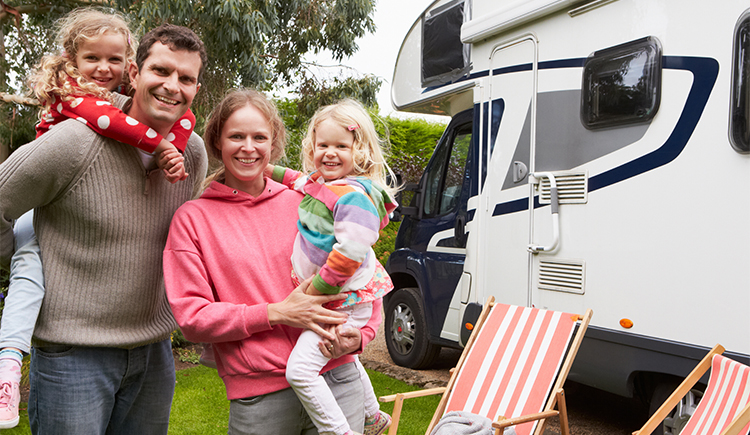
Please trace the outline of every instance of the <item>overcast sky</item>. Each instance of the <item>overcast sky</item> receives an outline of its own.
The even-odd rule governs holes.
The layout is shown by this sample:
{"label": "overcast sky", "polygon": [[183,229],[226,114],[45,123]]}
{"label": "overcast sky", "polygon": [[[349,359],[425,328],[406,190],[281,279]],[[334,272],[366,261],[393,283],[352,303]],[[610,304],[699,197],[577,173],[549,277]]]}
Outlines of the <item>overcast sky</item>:
{"label": "overcast sky", "polygon": [[[421,14],[434,0],[378,0],[374,17],[377,28],[376,33],[367,35],[358,41],[359,49],[351,58],[342,60],[341,64],[353,68],[361,74],[373,74],[379,77],[383,81],[378,97],[378,102],[382,115],[410,116],[399,112],[395,112],[390,100],[391,82],[393,75],[393,70],[400,47],[408,31]],[[328,54],[321,54],[315,58],[315,62],[325,65],[337,65]],[[446,122],[448,117],[428,116],[424,118]],[[337,69],[330,69],[326,74],[336,75]]]}

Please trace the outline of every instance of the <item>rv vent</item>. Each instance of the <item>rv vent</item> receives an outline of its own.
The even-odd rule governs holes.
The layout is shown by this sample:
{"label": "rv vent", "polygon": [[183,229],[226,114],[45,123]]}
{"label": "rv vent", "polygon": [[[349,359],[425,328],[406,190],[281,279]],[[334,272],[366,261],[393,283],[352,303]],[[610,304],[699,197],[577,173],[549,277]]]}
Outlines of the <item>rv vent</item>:
{"label": "rv vent", "polygon": [[585,265],[582,261],[574,261],[568,260],[558,261],[543,260],[539,262],[539,281],[538,285],[539,289],[565,292],[579,294],[584,294],[584,287]]}
{"label": "rv vent", "polygon": [[[587,187],[588,178],[586,173],[560,172],[554,174],[558,190],[558,199],[560,204],[580,204],[587,203],[587,199],[588,185]],[[540,191],[539,202],[542,204],[550,204],[550,180],[546,177],[540,178]]]}

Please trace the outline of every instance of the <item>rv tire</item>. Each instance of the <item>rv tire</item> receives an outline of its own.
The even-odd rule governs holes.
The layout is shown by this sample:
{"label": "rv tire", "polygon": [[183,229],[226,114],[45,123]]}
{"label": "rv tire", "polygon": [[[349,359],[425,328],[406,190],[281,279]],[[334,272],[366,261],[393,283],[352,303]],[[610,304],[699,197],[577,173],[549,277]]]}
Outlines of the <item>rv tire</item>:
{"label": "rv tire", "polygon": [[[688,420],[695,410],[698,402],[703,395],[702,391],[694,388],[689,391],[663,421],[661,425],[654,430],[653,435],[678,435],[687,423]],[[679,386],[679,382],[675,381],[665,381],[657,384],[652,392],[649,408],[649,415],[653,415],[659,407],[675,390]]]}
{"label": "rv tire", "polygon": [[415,288],[405,288],[396,291],[388,297],[385,310],[385,339],[390,356],[396,364],[413,369],[422,369],[430,366],[438,355],[441,347],[430,342],[419,290]]}

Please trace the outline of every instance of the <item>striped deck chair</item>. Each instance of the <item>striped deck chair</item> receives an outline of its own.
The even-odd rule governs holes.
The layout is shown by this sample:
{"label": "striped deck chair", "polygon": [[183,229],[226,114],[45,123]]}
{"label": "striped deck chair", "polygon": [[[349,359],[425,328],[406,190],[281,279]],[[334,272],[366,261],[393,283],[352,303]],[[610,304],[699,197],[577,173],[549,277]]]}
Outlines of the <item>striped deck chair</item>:
{"label": "striped deck chair", "polygon": [[717,344],[668,398],[639,431],[633,432],[634,435],[644,435],[651,434],[684,396],[693,387],[710,367],[711,372],[706,390],[697,407],[680,434],[685,435],[746,435],[750,430],[750,367],[723,356],[724,348]]}
{"label": "striped deck chair", "polygon": [[568,433],[567,416],[562,388],[593,312],[589,309],[584,316],[566,313],[494,303],[494,298],[490,298],[483,309],[471,336],[446,387],[380,397],[383,402],[395,401],[392,424],[388,435],[396,434],[404,399],[432,394],[444,394],[426,433],[430,433],[442,416],[451,411],[465,411],[491,419],[496,434],[502,434],[505,427],[514,426],[518,435],[542,434],[545,419],[559,414],[563,435]]}

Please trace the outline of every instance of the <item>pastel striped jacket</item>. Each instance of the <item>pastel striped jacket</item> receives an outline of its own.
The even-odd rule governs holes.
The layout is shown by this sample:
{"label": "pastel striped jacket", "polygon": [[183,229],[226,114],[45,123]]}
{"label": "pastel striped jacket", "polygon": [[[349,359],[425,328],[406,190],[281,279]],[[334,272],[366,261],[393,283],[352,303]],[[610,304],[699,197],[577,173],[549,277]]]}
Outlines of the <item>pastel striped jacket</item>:
{"label": "pastel striped jacket", "polygon": [[351,292],[350,298],[344,301],[344,306],[373,299],[373,295],[363,294],[364,288],[373,277],[377,260],[372,248],[379,238],[379,231],[389,223],[388,214],[396,208],[397,204],[384,189],[365,177],[348,177],[327,183],[318,171],[308,175],[278,166],[274,169],[272,179],[305,194],[299,207],[298,234],[295,241],[292,257],[292,267],[301,281],[314,275],[313,284],[321,293],[332,294]]}

